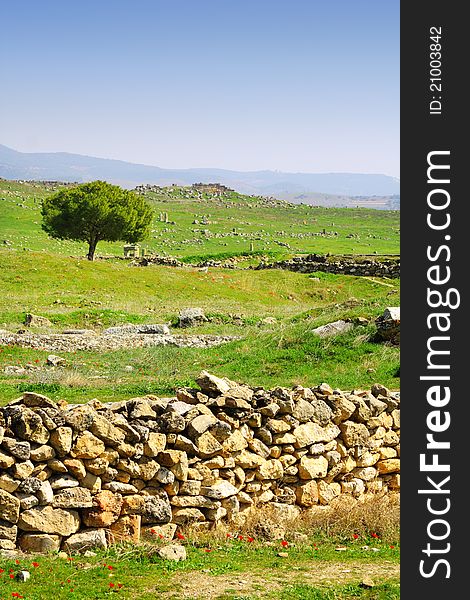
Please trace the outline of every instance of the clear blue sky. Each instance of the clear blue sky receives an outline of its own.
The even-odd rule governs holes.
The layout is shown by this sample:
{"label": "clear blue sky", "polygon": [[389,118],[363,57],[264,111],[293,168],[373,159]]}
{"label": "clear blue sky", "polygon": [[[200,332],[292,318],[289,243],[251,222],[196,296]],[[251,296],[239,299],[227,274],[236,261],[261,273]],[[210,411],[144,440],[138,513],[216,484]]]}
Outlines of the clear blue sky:
{"label": "clear blue sky", "polygon": [[245,170],[267,169],[289,171],[382,173],[399,177],[399,0],[12,0],[0,4],[2,31],[0,38],[0,143],[25,152],[62,151],[113,158],[171,168],[212,167]]}

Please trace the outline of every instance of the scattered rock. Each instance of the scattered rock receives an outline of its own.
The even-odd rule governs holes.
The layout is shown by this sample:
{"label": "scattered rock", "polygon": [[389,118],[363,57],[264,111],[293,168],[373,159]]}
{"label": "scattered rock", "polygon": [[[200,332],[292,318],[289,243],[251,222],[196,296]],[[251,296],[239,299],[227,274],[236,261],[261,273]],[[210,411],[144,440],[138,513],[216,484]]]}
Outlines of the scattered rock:
{"label": "scattered rock", "polygon": [[181,561],[186,560],[187,556],[185,547],[181,545],[172,544],[172,545],[165,546],[161,548],[157,552],[160,557],[166,560],[175,561]]}
{"label": "scattered rock", "polygon": [[353,328],[353,323],[346,321],[342,320],[338,320],[316,328],[311,331],[315,334],[321,338],[325,338],[340,334],[345,333]]}

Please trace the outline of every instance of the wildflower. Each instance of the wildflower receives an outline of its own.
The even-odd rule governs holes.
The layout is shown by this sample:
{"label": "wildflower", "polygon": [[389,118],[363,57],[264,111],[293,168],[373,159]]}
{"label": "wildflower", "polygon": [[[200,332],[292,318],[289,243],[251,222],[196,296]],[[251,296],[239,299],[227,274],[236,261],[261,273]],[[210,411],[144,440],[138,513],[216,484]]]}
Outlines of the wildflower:
{"label": "wildflower", "polygon": [[238,538],[241,542],[243,540],[243,536],[241,535],[239,535]]}
{"label": "wildflower", "polygon": [[10,573],[9,575],[10,579],[14,579],[14,577],[15,577],[13,573]]}
{"label": "wildflower", "polygon": [[247,541],[251,543],[252,541],[253,543],[254,539],[253,537],[249,537],[248,536]]}
{"label": "wildflower", "polygon": [[67,583],[71,583],[71,580],[69,579],[67,579]]}
{"label": "wildflower", "polygon": [[226,538],[232,538],[232,534],[231,533],[227,533],[226,536]]}
{"label": "wildflower", "polygon": [[359,535],[358,537],[358,534],[353,534],[353,538],[356,539],[358,539]]}
{"label": "wildflower", "polygon": [[212,551],[212,549],[210,548],[206,548],[203,550],[207,553],[213,552]]}
{"label": "wildflower", "polygon": [[120,590],[123,586],[123,584],[122,583],[118,583],[117,585]]}
{"label": "wildflower", "polygon": [[158,534],[159,539],[164,539],[164,535],[160,533],[161,534]]}
{"label": "wildflower", "polygon": [[281,543],[281,545],[285,548],[287,548],[289,544],[286,540],[282,540]]}
{"label": "wildflower", "polygon": [[153,529],[150,529],[149,532],[150,534],[155,535],[156,533],[157,532]]}
{"label": "wildflower", "polygon": [[114,567],[110,565],[107,565],[107,567],[109,570],[113,570]]}
{"label": "wildflower", "polygon": [[176,534],[178,539],[183,540],[185,540],[185,536],[179,532]]}
{"label": "wildflower", "polygon": [[396,547],[394,545],[390,545],[390,549],[394,549]]}
{"label": "wildflower", "polygon": [[111,582],[110,584],[109,582],[109,587],[112,588],[116,587],[115,586],[115,584]]}
{"label": "wildflower", "polygon": [[16,558],[15,562],[18,566],[20,563],[21,562],[17,559]]}
{"label": "wildflower", "polygon": [[39,563],[37,562],[32,562],[32,566],[36,568],[39,567]]}

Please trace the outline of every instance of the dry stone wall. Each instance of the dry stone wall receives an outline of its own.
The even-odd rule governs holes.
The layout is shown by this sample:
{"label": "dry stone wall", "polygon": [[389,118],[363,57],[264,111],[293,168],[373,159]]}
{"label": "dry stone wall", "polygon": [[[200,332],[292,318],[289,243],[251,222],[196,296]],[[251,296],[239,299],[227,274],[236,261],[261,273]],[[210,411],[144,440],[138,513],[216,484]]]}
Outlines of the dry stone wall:
{"label": "dry stone wall", "polygon": [[94,400],[80,406],[54,402],[44,396],[28,392],[0,409],[0,549],[34,551],[59,550],[74,551],[103,546],[121,539],[138,541],[147,530],[171,539],[179,526],[191,523],[209,527],[225,519],[240,524],[253,507],[270,506],[291,517],[303,510],[330,503],[343,494],[358,502],[376,493],[397,492],[400,484],[400,396],[377,384],[369,391],[340,392],[323,383],[315,388],[252,388],[202,372],[198,380],[199,389],[179,389],[175,398],[148,396],[107,404]]}
{"label": "dry stone wall", "polygon": [[313,254],[303,257],[295,257],[291,259],[272,263],[262,262],[255,269],[270,269],[274,268],[288,270],[302,273],[325,272],[336,274],[363,276],[372,276],[394,278],[400,278],[400,259],[364,259],[360,260],[356,259],[348,259],[344,258],[335,260],[327,260],[327,258],[320,255]]}

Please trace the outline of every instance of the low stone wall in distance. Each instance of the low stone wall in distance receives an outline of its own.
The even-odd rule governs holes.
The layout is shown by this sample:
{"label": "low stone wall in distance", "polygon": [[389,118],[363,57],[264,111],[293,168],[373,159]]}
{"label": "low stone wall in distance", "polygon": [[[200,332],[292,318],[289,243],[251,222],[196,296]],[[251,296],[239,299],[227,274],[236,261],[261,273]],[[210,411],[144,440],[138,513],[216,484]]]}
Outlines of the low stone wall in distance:
{"label": "low stone wall in distance", "polygon": [[394,278],[400,278],[400,259],[350,258],[345,257],[340,259],[330,260],[320,255],[313,254],[302,257],[295,257],[291,259],[270,263],[261,262],[255,269],[269,269],[274,268],[288,270],[302,273],[325,272],[336,274],[363,276],[370,276]]}
{"label": "low stone wall in distance", "polygon": [[28,392],[0,409],[0,549],[34,551],[60,550],[75,551],[91,547],[102,547],[121,539],[138,541],[145,530],[172,538],[178,526],[190,523],[211,527],[222,521],[241,523],[254,507],[270,507],[290,516],[325,505],[342,496],[360,502],[378,493],[396,493],[400,484],[400,396],[377,384],[369,391],[342,392],[324,384],[312,389],[298,386],[290,390],[281,387],[269,391],[220,379],[203,371],[198,379],[199,389],[179,389],[175,398],[148,396],[107,404],[94,400],[80,406],[54,402],[44,396]]}

